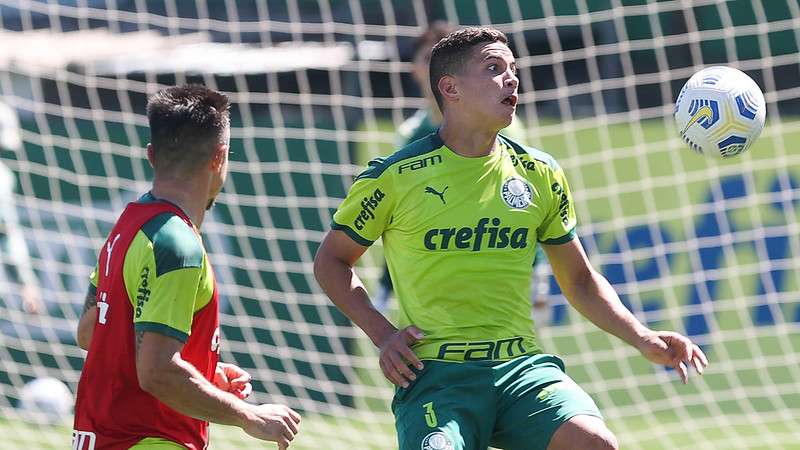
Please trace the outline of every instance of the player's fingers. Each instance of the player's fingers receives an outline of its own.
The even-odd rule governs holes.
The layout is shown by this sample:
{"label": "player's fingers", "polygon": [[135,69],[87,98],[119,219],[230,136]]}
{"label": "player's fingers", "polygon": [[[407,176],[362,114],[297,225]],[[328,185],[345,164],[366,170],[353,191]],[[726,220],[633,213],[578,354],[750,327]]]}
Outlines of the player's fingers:
{"label": "player's fingers", "polygon": [[708,366],[709,363],[707,357],[699,346],[695,344],[694,347],[694,355],[699,358],[703,366],[704,367]]}
{"label": "player's fingers", "polygon": [[298,425],[294,421],[289,415],[286,415],[282,417],[283,421],[289,429],[291,432],[291,438],[293,439],[296,434],[298,433],[299,429]]}
{"label": "player's fingers", "polygon": [[406,340],[407,344],[413,343],[420,339],[424,338],[424,333],[420,329],[413,325],[410,325],[403,330],[406,335]]}
{"label": "player's fingers", "polygon": [[289,416],[296,424],[300,424],[301,420],[301,417],[299,413],[288,407],[286,408]]}
{"label": "player's fingers", "polygon": [[252,385],[249,383],[245,383],[247,384],[242,385],[235,390],[234,389],[234,393],[238,398],[242,399],[246,399],[252,392]]}
{"label": "player's fingers", "polygon": [[679,374],[684,385],[688,383],[688,370],[686,364],[682,361],[677,364],[677,365],[673,366],[673,367]]}
{"label": "player's fingers", "polygon": [[213,384],[223,390],[227,390],[229,385],[228,379],[223,368],[218,364],[216,367],[213,382]]}
{"label": "player's fingers", "polygon": [[409,347],[406,346],[399,349],[402,357],[410,364],[411,364],[419,370],[423,369],[423,365],[417,356]]}
{"label": "player's fingers", "polygon": [[289,445],[288,441],[284,436],[276,441],[279,450],[284,450],[288,449]]}
{"label": "player's fingers", "polygon": [[401,384],[404,388],[408,386],[408,381],[414,380],[416,377],[411,370],[396,351],[390,351],[387,356],[393,368],[400,376]]}
{"label": "player's fingers", "polygon": [[695,356],[692,360],[691,362],[698,374],[702,375],[704,371],[704,367],[699,357]]}
{"label": "player's fingers", "polygon": [[226,364],[225,368],[224,368],[226,376],[227,376],[231,383],[241,382],[242,383],[248,382],[252,380],[252,376],[246,371],[235,365]]}
{"label": "player's fingers", "polygon": [[379,361],[380,366],[383,373],[385,377],[393,384],[398,386],[402,386],[402,383],[397,372],[393,368],[393,367],[385,355],[382,355]]}

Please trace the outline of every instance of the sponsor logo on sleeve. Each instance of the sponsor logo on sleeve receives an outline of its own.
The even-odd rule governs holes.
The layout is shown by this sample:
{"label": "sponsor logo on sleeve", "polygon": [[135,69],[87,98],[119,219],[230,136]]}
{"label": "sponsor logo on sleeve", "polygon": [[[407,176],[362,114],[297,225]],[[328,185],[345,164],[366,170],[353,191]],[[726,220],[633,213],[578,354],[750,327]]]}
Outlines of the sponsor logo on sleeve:
{"label": "sponsor logo on sleeve", "polygon": [[569,207],[569,200],[564,190],[560,184],[556,182],[551,185],[552,192],[556,194],[556,197],[559,203],[558,207],[559,211],[559,215],[561,219],[562,224],[568,225],[569,221],[569,217],[568,213]]}
{"label": "sponsor logo on sleeve", "polygon": [[140,284],[136,294],[136,301],[135,316],[137,319],[141,317],[144,305],[149,301],[151,290],[149,287],[149,280],[150,268],[145,265],[140,275]]}
{"label": "sponsor logo on sleeve", "polygon": [[532,171],[536,170],[536,166],[534,162],[529,160],[525,160],[514,154],[509,154],[513,166],[520,166],[528,170]]}
{"label": "sponsor logo on sleeve", "polygon": [[385,197],[385,195],[379,188],[374,191],[372,195],[363,197],[361,204],[362,208],[352,224],[358,230],[363,230],[368,221],[375,219],[375,212],[378,206]]}

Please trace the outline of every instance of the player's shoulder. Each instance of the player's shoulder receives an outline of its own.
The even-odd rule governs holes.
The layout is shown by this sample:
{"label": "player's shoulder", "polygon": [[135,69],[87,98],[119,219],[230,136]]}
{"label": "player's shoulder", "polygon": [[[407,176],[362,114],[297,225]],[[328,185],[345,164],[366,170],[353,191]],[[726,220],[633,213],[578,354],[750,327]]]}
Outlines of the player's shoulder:
{"label": "player's shoulder", "polygon": [[176,214],[171,212],[166,212],[154,216],[143,225],[140,230],[149,243],[148,247],[152,249],[156,267],[157,276],[176,270],[193,267],[198,268],[202,266],[204,251],[202,244],[192,227]]}
{"label": "player's shoulder", "polygon": [[379,178],[388,174],[395,173],[402,174],[404,165],[411,163],[421,158],[428,156],[442,148],[443,143],[437,132],[433,132],[424,137],[413,142],[405,146],[388,156],[374,159],[369,162],[367,169],[357,176],[356,180],[374,178]]}
{"label": "player's shoulder", "polygon": [[539,163],[551,171],[556,171],[560,170],[560,166],[553,156],[541,150],[523,144],[510,138],[502,134],[497,135],[501,140],[509,149],[513,156],[523,161],[530,161],[535,163]]}

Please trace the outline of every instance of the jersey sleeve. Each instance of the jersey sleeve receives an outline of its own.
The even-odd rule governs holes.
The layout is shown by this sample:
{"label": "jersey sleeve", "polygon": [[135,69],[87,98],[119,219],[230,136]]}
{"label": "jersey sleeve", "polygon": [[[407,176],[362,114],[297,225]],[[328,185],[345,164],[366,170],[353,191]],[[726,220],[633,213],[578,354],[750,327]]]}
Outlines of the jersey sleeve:
{"label": "jersey sleeve", "polygon": [[389,174],[384,172],[380,160],[370,162],[370,168],[357,177],[348,194],[334,214],[332,228],[343,231],[358,244],[365,246],[369,246],[382,235],[391,222],[394,200],[394,194]]}
{"label": "jersey sleeve", "polygon": [[87,297],[91,296],[94,297],[96,296],[98,281],[98,268],[97,263],[94,268],[89,277],[89,284],[87,292]]}
{"label": "jersey sleeve", "polygon": [[200,280],[201,268],[185,268],[167,273],[160,276],[149,277],[147,281],[143,278],[137,292],[136,305],[134,309],[134,322],[136,331],[152,331],[172,337],[184,342],[189,338],[195,307],[195,300]]}
{"label": "jersey sleeve", "polygon": [[203,274],[204,252],[198,237],[176,216],[164,218],[159,216],[143,227],[134,240],[126,256],[124,271],[125,283],[134,310],[133,321],[136,332],[152,331],[186,342],[189,336],[196,307],[195,303]]}
{"label": "jersey sleeve", "polygon": [[90,286],[96,290],[98,283],[98,267],[97,262],[94,268],[89,277],[90,285]]}
{"label": "jersey sleeve", "polygon": [[538,240],[545,244],[562,244],[570,241],[574,238],[575,232],[575,227],[577,222],[575,213],[574,204],[568,184],[563,171],[560,167],[556,166],[553,170],[549,189],[543,195],[548,201],[548,211],[546,217],[537,230]]}

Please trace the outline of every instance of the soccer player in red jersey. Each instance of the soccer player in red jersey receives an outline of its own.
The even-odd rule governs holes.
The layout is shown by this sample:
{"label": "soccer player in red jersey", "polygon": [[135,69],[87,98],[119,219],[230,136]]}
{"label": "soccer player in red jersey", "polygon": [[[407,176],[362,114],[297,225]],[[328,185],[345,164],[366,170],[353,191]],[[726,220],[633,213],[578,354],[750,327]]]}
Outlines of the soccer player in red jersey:
{"label": "soccer player in red jersey", "polygon": [[273,404],[254,405],[242,401],[251,391],[249,374],[235,365],[218,362],[220,340],[217,284],[199,233],[206,209],[210,208],[226,180],[230,134],[228,97],[201,86],[173,86],[151,96],[146,108],[152,137],[146,154],[154,170],[153,189],[126,207],[101,249],[78,328],[78,344],[88,352],[78,387],[73,436],[73,450],[172,448],[206,449],[208,442],[208,422],[235,425],[256,438],[275,442],[285,450],[298,431],[300,415],[286,406]]}

